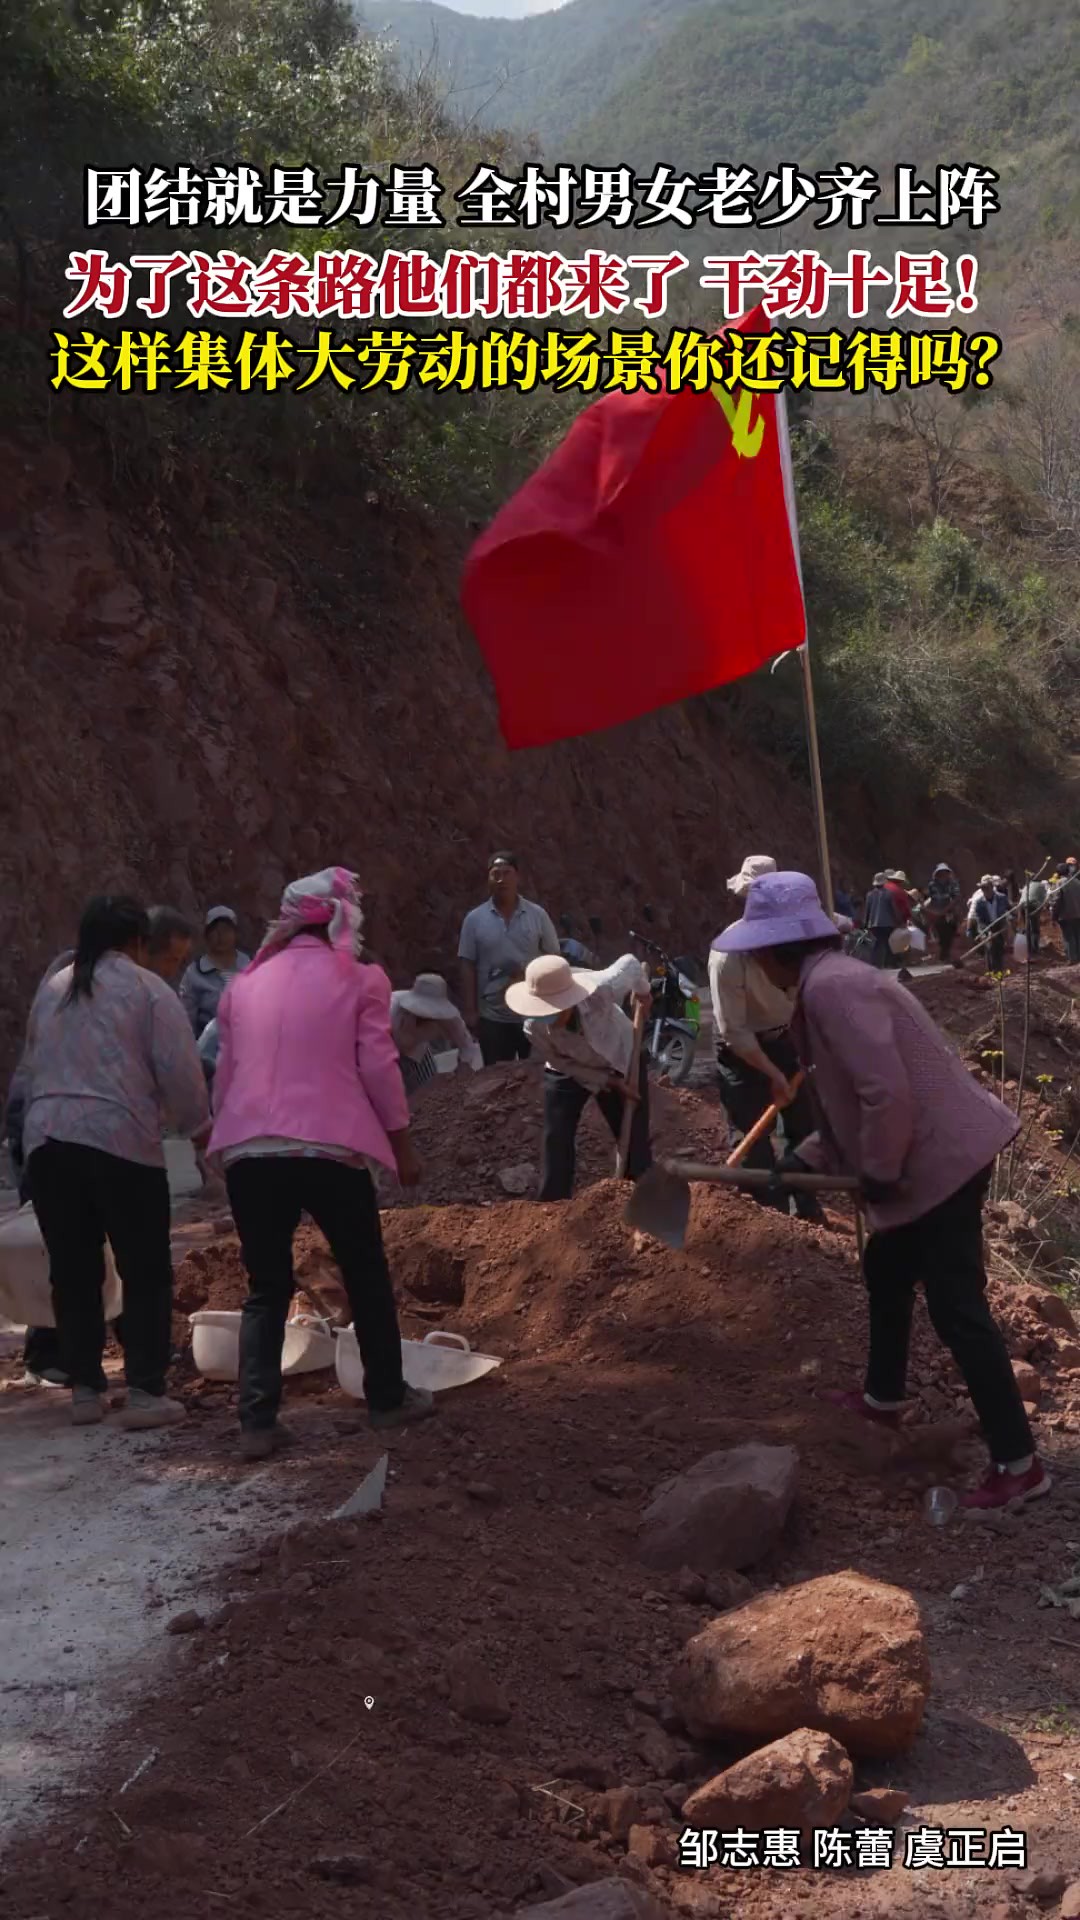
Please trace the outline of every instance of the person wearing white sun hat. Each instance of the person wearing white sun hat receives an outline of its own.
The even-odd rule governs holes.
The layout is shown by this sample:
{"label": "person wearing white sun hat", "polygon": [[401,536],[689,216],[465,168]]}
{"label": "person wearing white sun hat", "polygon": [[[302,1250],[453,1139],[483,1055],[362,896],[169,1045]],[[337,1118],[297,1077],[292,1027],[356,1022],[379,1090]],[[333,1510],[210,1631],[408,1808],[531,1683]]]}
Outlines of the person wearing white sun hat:
{"label": "person wearing white sun hat", "polygon": [[482,1049],[469,1031],[462,1015],[450,1000],[446,981],[438,974],[424,973],[416,977],[411,988],[394,992],[391,997],[391,1032],[398,1050],[406,1091],[410,1098],[437,1075],[436,1053],[457,1050],[462,1063],[477,1072],[483,1068]]}
{"label": "person wearing white sun hat", "polygon": [[629,954],[602,970],[573,969],[564,957],[543,955],[528,963],[523,981],[506,988],[506,1005],[525,1020],[525,1035],[545,1062],[544,1117],[544,1157],[540,1200],[551,1201],[570,1198],[573,1190],[577,1127],[590,1097],[594,1097],[615,1138],[619,1138],[627,1099],[634,1104],[627,1165],[628,1178],[636,1181],[651,1165],[645,1054],[642,1050],[637,1089],[627,1084],[633,1056],[633,1028],[621,1005],[629,995],[646,1006],[651,1003],[650,979],[642,963]]}
{"label": "person wearing white sun hat", "polygon": [[869,1356],[864,1388],[828,1394],[834,1405],[877,1423],[897,1428],[904,1403],[915,1288],[921,1279],[933,1328],[951,1352],[970,1393],[993,1463],[982,1485],[961,1497],[965,1511],[1018,1507],[1050,1491],[1050,1477],[1039,1459],[1005,1342],[987,1304],[981,1221],[994,1161],[1020,1130],[1017,1118],[975,1081],[924,1007],[899,982],[849,959],[808,875],[789,872],[765,877],[752,887],[743,919],[720,936],[723,950],[754,954],[774,984],[797,994],[791,1030],[810,1086],[818,1130],[781,1164],[793,1170],[846,1172],[860,1177],[871,1232],[863,1265],[869,1304]]}

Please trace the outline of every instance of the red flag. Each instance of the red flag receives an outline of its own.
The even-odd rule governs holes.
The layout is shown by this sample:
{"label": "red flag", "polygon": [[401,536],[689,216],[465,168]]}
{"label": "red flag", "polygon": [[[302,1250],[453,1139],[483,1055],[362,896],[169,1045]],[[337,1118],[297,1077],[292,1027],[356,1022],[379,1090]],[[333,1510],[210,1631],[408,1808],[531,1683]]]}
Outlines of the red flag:
{"label": "red flag", "polygon": [[[463,605],[495,682],[503,735],[511,748],[539,745],[604,729],[750,673],[774,656],[803,644],[806,632],[785,421],[781,397],[715,389],[704,392],[612,393],[584,411],[558,449],[499,513],[468,555],[462,591]],[[742,331],[769,332],[760,309],[739,323]]]}

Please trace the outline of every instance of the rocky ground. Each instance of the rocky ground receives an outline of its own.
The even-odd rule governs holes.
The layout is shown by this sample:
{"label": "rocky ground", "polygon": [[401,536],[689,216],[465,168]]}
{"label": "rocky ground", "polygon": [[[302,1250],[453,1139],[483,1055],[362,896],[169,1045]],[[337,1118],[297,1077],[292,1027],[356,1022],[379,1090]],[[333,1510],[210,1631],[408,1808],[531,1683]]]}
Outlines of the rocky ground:
{"label": "rocky ground", "polygon": [[[383,1219],[408,1335],[449,1327],[504,1363],[480,1384],[441,1400],[439,1419],[380,1444],[355,1406],[319,1374],[286,1389],[299,1447],[256,1471],[236,1462],[233,1393],[178,1369],[191,1418],[141,1461],[164,1476],[198,1471],[230,1511],[263,1487],[268,1507],[178,1617],[158,1605],[159,1649],[139,1702],[9,1857],[5,1904],[15,1920],[98,1916],[106,1887],[111,1920],[134,1920],[154,1904],[171,1920],[369,1914],[384,1920],[490,1920],[525,1908],[581,1920],[752,1917],[1077,1913],[1069,1885],[1080,1878],[1080,1610],[1069,1585],[1080,1564],[1080,1345],[1068,1302],[1074,1213],[1068,1119],[1078,1022],[1068,977],[1051,968],[1036,980],[1026,1060],[1010,1056],[1023,1035],[1022,982],[1006,981],[1003,1045],[995,989],[944,976],[920,987],[980,1071],[1030,1080],[1024,1145],[993,1209],[993,1290],[1056,1484],[1051,1498],[1023,1516],[931,1528],[923,1514],[926,1487],[980,1471],[960,1386],[920,1313],[909,1423],[899,1444],[855,1435],[818,1392],[859,1378],[864,1320],[850,1217],[809,1229],[726,1192],[700,1191],[683,1253],[636,1241],[625,1225],[606,1132],[588,1122],[578,1198],[553,1210],[506,1191],[538,1149],[539,1088],[527,1066],[436,1086],[417,1127],[431,1175],[416,1204],[389,1206]],[[892,1870],[739,1867],[733,1833],[836,1827],[836,1858],[871,1859],[875,1831],[901,1829]],[[200,1227],[177,1280],[178,1336],[199,1304],[232,1305],[243,1295],[239,1257],[220,1223]],[[904,1867],[907,1835],[922,1829],[1025,1833],[1027,1865]],[[726,1132],[710,1090],[659,1091],[655,1124],[662,1147],[716,1155]],[[383,1505],[359,1520],[329,1518],[388,1451]],[[680,1865],[680,1835],[691,1826],[723,1833],[719,1866]],[[324,1248],[307,1233],[298,1266],[335,1302]],[[307,1517],[282,1534],[280,1505]]]}

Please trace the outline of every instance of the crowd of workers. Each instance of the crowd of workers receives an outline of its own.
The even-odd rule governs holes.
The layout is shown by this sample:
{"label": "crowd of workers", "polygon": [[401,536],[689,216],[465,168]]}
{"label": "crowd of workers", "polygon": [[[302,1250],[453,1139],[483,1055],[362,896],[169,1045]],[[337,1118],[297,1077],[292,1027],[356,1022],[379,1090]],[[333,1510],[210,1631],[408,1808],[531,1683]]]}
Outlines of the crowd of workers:
{"label": "crowd of workers", "polygon": [[902,869],[877,872],[863,898],[855,897],[842,883],[836,894],[837,907],[853,922],[849,950],[880,968],[904,968],[906,955],[933,940],[942,964],[955,963],[956,942],[962,931],[983,957],[987,972],[1002,972],[1011,939],[1019,961],[1039,953],[1046,935],[1046,919],[1059,928],[1065,957],[1071,963],[1080,962],[1080,865],[1072,856],[1052,870],[1048,860],[1042,871],[1018,885],[1015,875],[984,874],[966,904],[955,872],[945,861],[936,866],[925,889],[912,886]]}
{"label": "crowd of workers", "polygon": [[[367,946],[358,879],[336,867],[292,883],[254,956],[242,949],[234,909],[211,908],[199,957],[182,914],[110,895],[90,901],[73,949],[55,959],[37,991],[7,1109],[7,1131],[23,1199],[32,1203],[47,1248],[56,1328],[29,1330],[27,1373],[71,1389],[73,1421],[89,1425],[105,1418],[103,1285],[108,1241],[123,1285],[123,1318],[113,1329],[123,1348],[127,1390],[121,1426],[164,1426],[184,1416],[166,1390],[173,1288],[164,1130],[191,1138],[208,1174],[223,1177],[250,1283],[240,1333],[240,1451],[258,1461],[290,1441],[279,1419],[282,1339],[293,1290],[293,1237],[305,1213],[322,1229],[342,1276],[364,1365],[366,1405],[376,1428],[428,1417],[432,1396],[404,1383],[398,1322],[380,1226],[378,1181],[388,1174],[413,1187],[421,1173],[410,1130],[410,1101],[439,1072],[533,1057],[543,1065],[544,1136],[540,1199],[563,1200],[573,1191],[576,1129],[591,1098],[624,1148],[626,1176],[636,1181],[650,1168],[648,1074],[631,1015],[650,1004],[649,972],[632,953],[605,967],[559,934],[545,909],[522,894],[517,856],[502,850],[489,861],[487,899],[465,916],[459,942],[459,1010],[440,975],[425,974],[397,993]],[[864,1389],[839,1393],[837,1403],[862,1418],[897,1425],[903,1405],[914,1286],[923,1281],[931,1318],[966,1380],[992,1456],[987,1481],[963,1498],[973,1508],[1022,1504],[1048,1490],[1000,1333],[986,1304],[981,1219],[994,1158],[1017,1134],[1016,1118],[974,1081],[894,970],[896,929],[922,920],[948,959],[965,913],[957,878],[942,864],[917,896],[901,871],[879,874],[861,902],[839,887],[835,915],[823,911],[813,881],[756,855],[727,884],[739,915],[714,941],[708,964],[719,1090],[733,1128],[743,1134],[775,1103],[789,1170],[830,1166],[859,1176],[870,1233],[864,1267],[870,1305],[870,1356]],[[999,923],[1020,920],[1033,946],[1048,902],[1066,929],[1080,881],[1072,861],[1041,897],[986,876],[965,910],[969,933],[997,940]],[[768,1135],[747,1158],[749,1167],[778,1166]],[[795,1210],[807,1222],[823,1218],[815,1197],[800,1193]],[[843,949],[869,935],[873,968]],[[762,1204],[789,1207],[779,1184]]]}

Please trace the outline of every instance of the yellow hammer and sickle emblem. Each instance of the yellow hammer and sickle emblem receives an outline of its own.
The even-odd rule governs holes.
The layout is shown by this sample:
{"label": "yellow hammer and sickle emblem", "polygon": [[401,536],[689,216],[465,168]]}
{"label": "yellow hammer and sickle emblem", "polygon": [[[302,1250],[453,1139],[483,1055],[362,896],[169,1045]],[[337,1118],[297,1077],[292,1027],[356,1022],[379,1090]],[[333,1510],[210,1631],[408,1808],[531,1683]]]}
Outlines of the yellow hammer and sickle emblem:
{"label": "yellow hammer and sickle emblem", "polygon": [[737,400],[729,390],[718,384],[711,388],[712,395],[720,405],[731,430],[733,448],[738,458],[757,458],[763,443],[766,424],[764,417],[755,418],[753,409],[754,395],[746,389],[740,389]]}

